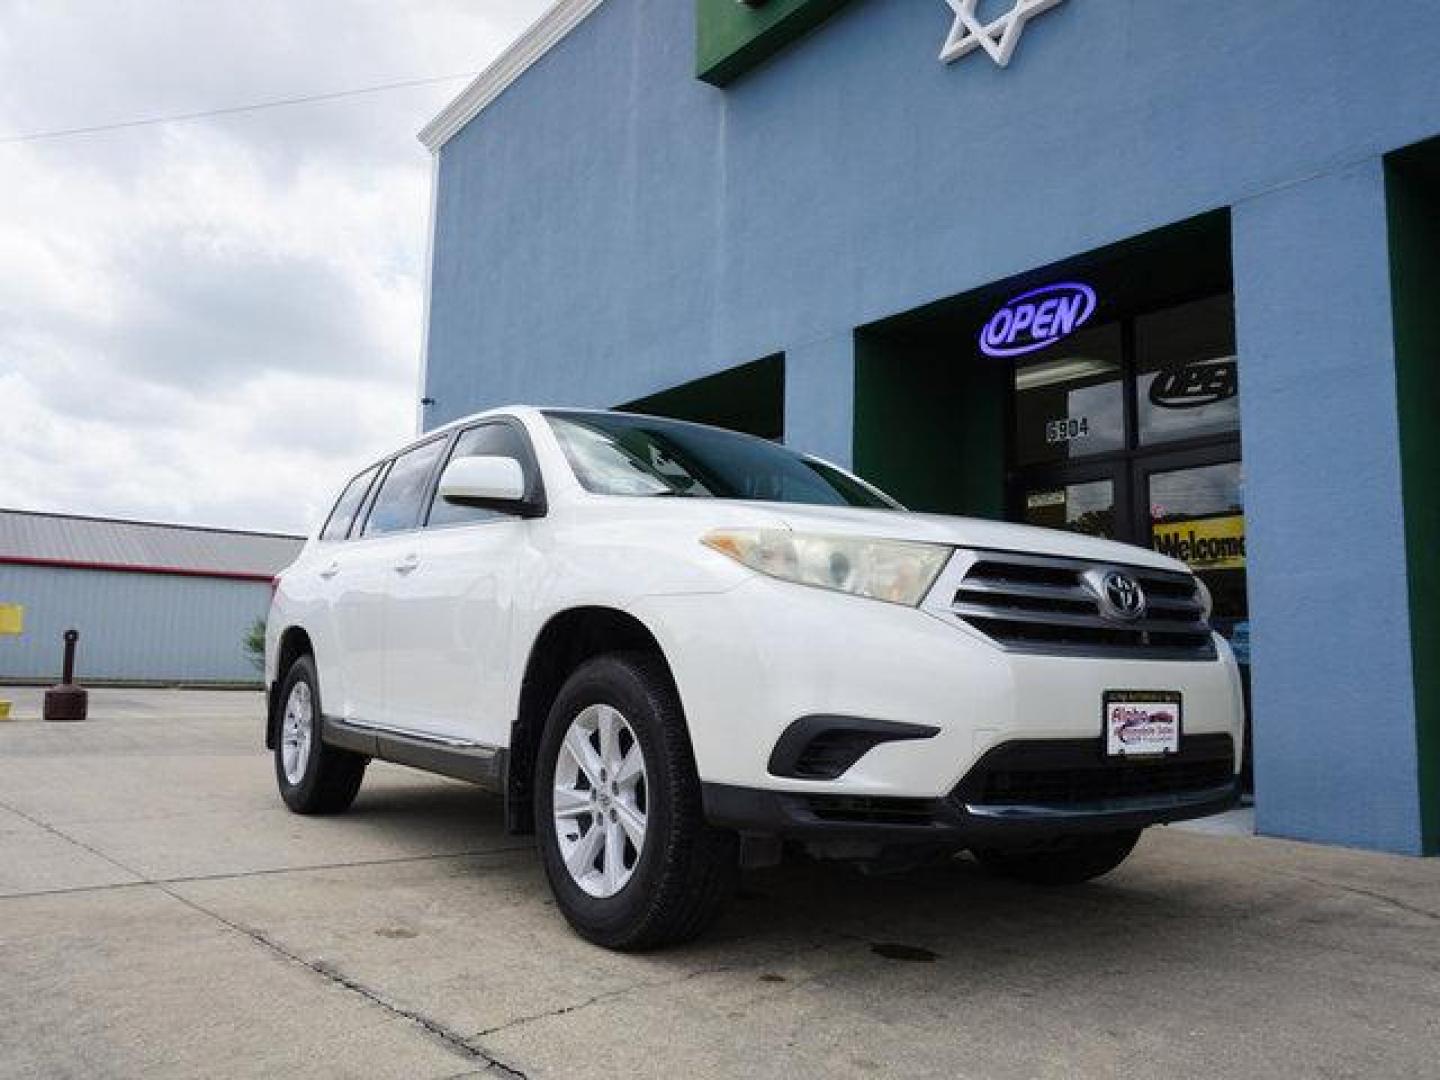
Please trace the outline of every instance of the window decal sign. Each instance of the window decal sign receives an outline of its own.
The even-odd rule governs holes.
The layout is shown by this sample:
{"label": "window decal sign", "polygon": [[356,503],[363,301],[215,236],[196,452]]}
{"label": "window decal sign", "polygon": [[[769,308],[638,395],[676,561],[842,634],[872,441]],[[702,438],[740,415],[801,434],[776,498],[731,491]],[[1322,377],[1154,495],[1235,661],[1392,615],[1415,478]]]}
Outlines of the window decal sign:
{"label": "window decal sign", "polygon": [[1097,295],[1090,286],[1079,283],[1058,283],[1031,290],[1012,299],[993,314],[980,333],[980,349],[988,356],[1000,358],[1017,357],[1045,349],[1073,333],[1089,321],[1097,307]]}
{"label": "window decal sign", "polygon": [[1159,372],[1149,387],[1149,399],[1155,406],[1170,409],[1191,409],[1213,404],[1235,397],[1238,391],[1238,369],[1234,356],[1193,362]]}
{"label": "window decal sign", "polygon": [[1207,518],[1159,522],[1153,523],[1153,547],[1158,553],[1179,559],[1196,570],[1220,570],[1243,569],[1246,564],[1245,523],[1242,514],[1229,514]]}

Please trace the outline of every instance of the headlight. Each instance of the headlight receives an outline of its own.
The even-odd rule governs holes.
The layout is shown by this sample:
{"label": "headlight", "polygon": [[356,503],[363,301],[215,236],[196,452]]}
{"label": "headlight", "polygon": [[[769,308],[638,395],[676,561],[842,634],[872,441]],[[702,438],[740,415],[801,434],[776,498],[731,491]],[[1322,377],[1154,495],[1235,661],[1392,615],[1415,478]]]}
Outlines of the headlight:
{"label": "headlight", "polygon": [[949,547],[921,542],[881,540],[795,533],[785,529],[723,529],[710,532],[701,539],[705,545],[757,571],[782,580],[910,606],[918,605],[928,592],[952,551]]}
{"label": "headlight", "polygon": [[1202,607],[1202,619],[1208,623],[1213,613],[1213,597],[1208,587],[1203,580],[1197,575],[1195,579],[1197,586],[1197,595]]}

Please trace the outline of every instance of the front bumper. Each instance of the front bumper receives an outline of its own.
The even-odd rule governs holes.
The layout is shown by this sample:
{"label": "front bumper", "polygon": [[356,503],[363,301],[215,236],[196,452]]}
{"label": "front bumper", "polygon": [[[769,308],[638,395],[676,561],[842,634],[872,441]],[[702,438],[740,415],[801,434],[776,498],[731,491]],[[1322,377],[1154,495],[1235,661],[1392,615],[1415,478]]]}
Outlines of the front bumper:
{"label": "front bumper", "polygon": [[1228,735],[1192,737],[1178,755],[1156,762],[1116,762],[1105,759],[1097,739],[1007,743],[986,754],[950,793],[940,798],[908,798],[772,790],[711,783],[703,785],[704,811],[711,824],[753,835],[812,841],[856,841],[882,845],[939,844],[954,846],[1007,846],[1078,833],[1120,831],[1206,816],[1228,810],[1239,798],[1234,742]]}
{"label": "front bumper", "polygon": [[[988,753],[1009,743],[1086,742],[1095,747],[1102,732],[1103,696],[1109,690],[1164,690],[1183,696],[1183,736],[1230,737],[1238,772],[1244,711],[1238,674],[1227,647],[1217,637],[1215,659],[1188,661],[1049,656],[1006,652],[967,628],[929,612],[756,577],[726,594],[653,597],[635,606],[634,612],[656,635],[672,669],[684,708],[701,781],[707,785],[772,793],[945,801]],[[880,742],[833,779],[775,765],[782,738],[797,720],[810,717],[852,718],[925,730],[928,737]]]}

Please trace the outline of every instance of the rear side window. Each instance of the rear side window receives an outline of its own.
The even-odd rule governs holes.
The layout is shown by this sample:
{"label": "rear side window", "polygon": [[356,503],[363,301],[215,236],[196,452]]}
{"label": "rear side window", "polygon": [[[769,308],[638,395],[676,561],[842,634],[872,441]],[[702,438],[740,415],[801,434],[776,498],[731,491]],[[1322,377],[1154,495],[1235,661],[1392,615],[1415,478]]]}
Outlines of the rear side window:
{"label": "rear side window", "polygon": [[362,535],[369,536],[405,531],[417,527],[428,492],[433,470],[446,444],[445,439],[436,439],[410,450],[396,458],[389,472],[383,481],[365,524]]}
{"label": "rear side window", "polygon": [[[520,432],[509,423],[493,422],[465,430],[457,439],[450,460],[480,456],[497,456],[517,459],[525,469],[528,483],[533,481],[528,448]],[[440,527],[477,522],[505,516],[497,511],[448,503],[440,497],[437,490],[432,502],[428,522],[429,527]]]}
{"label": "rear side window", "polygon": [[379,470],[379,466],[374,466],[351,480],[342,492],[320,534],[320,539],[327,542],[342,540],[347,537],[354,519],[374,478]]}

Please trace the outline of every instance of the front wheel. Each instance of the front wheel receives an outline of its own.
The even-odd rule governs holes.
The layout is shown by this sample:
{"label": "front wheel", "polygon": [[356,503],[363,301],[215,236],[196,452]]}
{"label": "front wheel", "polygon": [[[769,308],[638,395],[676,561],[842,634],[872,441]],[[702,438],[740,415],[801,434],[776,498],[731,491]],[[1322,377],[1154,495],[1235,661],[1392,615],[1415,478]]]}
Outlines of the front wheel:
{"label": "front wheel", "polygon": [[290,809],[300,814],[331,814],[346,810],[357,796],[369,758],[325,744],[321,738],[321,713],[318,679],[313,658],[307,655],[297,658],[286,673],[279,698],[281,711],[274,753],[275,772],[281,796]]}
{"label": "front wheel", "polygon": [[708,827],[703,817],[699,781],[679,699],[660,660],[640,652],[597,657],[578,668],[561,689],[547,719],[537,766],[535,801],[537,830],[546,873],[560,909],[575,930],[592,942],[612,949],[635,951],[677,943],[697,936],[718,916],[738,877],[738,841],[733,833]]}
{"label": "front wheel", "polygon": [[1141,835],[1138,829],[1109,833],[1063,837],[1048,845],[1022,848],[976,848],[973,853],[982,866],[996,875],[1039,885],[1053,886],[1079,884],[1101,876],[1117,868],[1131,853]]}

